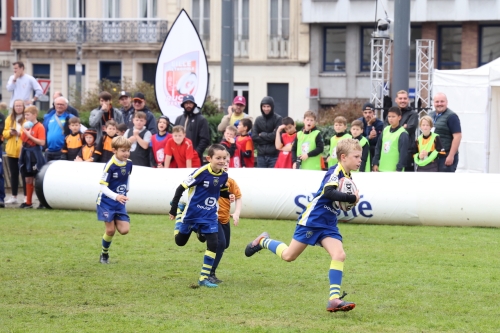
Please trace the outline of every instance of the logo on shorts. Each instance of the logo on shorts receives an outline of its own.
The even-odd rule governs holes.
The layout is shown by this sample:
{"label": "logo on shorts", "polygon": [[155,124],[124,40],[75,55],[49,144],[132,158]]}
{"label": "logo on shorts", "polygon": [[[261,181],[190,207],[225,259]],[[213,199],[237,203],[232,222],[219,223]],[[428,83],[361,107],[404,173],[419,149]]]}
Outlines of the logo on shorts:
{"label": "logo on shorts", "polygon": [[213,183],[214,186],[217,186],[219,182],[219,178],[215,177],[217,178],[214,178]]}
{"label": "logo on shorts", "polygon": [[103,215],[106,219],[107,218],[109,217],[109,213],[108,212],[104,212]]}
{"label": "logo on shorts", "polygon": [[125,168],[121,168],[121,173],[122,175],[126,175],[126,169]]}
{"label": "logo on shorts", "polygon": [[311,238],[313,236],[313,232],[311,231],[307,231],[306,236],[306,238]]}

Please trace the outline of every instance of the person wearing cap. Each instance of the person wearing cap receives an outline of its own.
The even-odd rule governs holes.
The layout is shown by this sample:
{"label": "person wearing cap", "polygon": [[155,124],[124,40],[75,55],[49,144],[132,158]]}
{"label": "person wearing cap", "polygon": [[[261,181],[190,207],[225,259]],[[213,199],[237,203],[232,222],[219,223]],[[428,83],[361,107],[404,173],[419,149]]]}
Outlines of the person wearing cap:
{"label": "person wearing cap", "polygon": [[201,114],[201,110],[197,105],[193,96],[191,95],[185,95],[180,106],[184,109],[184,113],[176,118],[175,125],[180,125],[184,127],[186,135],[186,137],[192,141],[195,150],[198,154],[198,156],[203,162],[203,154],[205,150],[210,144],[210,132],[207,119]]}
{"label": "person wearing cap", "polygon": [[122,113],[124,120],[124,121],[128,128],[129,122],[128,124],[130,114],[133,113],[134,109],[133,107],[131,95],[130,93],[125,91],[121,91],[119,97],[119,102],[121,106],[120,110]]}
{"label": "person wearing cap", "polygon": [[151,110],[146,106],[146,102],[144,94],[140,92],[136,92],[132,100],[133,106],[133,110],[129,114],[126,122],[129,129],[132,130],[134,126],[133,121],[134,116],[135,112],[140,111],[144,112],[147,116],[146,127],[149,132],[153,135],[157,133],[157,126],[155,117]]}
{"label": "person wearing cap", "polygon": [[222,118],[221,122],[218,126],[218,131],[224,132],[227,127],[231,125],[233,126],[237,126],[237,122],[242,119],[246,118],[250,119],[253,124],[253,118],[244,112],[246,105],[246,100],[244,96],[236,96],[233,101],[233,104],[228,107],[227,114]]}
{"label": "person wearing cap", "polygon": [[106,128],[106,122],[110,120],[114,120],[117,124],[124,123],[123,115],[121,111],[113,107],[111,102],[112,96],[108,91],[104,91],[99,94],[99,98],[100,106],[90,112],[89,121],[90,128],[95,130],[97,135],[96,142],[100,142],[102,138],[103,133]]}
{"label": "person wearing cap", "polygon": [[372,162],[375,152],[375,148],[379,137],[383,131],[384,127],[384,124],[382,120],[377,119],[375,112],[374,105],[370,103],[365,103],[362,110],[363,112],[363,116],[357,120],[362,121],[363,125],[363,135],[369,141],[370,149],[370,159]]}

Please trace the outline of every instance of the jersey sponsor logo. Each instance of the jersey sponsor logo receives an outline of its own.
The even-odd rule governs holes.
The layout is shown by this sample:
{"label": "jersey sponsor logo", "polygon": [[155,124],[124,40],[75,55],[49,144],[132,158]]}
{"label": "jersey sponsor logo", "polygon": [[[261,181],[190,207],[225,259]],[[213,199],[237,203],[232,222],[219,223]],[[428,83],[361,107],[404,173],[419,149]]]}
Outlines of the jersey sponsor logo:
{"label": "jersey sponsor logo", "polygon": [[193,184],[195,180],[193,176],[191,174],[185,181],[184,179],[184,183],[188,186],[192,185]]}
{"label": "jersey sponsor logo", "polygon": [[203,186],[206,188],[210,187],[209,186],[209,181],[204,181]]}
{"label": "jersey sponsor logo", "polygon": [[219,182],[219,178],[218,177],[214,177],[213,184],[215,186],[217,186]]}
{"label": "jersey sponsor logo", "polygon": [[112,176],[114,178],[118,178],[118,173],[113,173]]}
{"label": "jersey sponsor logo", "polygon": [[116,188],[116,192],[119,193],[125,193],[127,188],[126,185],[120,185]]}
{"label": "jersey sponsor logo", "polygon": [[207,199],[206,197],[204,204],[206,205],[204,206],[198,204],[197,207],[197,208],[207,210],[211,210],[215,208],[217,204],[217,199],[214,197],[208,197]]}

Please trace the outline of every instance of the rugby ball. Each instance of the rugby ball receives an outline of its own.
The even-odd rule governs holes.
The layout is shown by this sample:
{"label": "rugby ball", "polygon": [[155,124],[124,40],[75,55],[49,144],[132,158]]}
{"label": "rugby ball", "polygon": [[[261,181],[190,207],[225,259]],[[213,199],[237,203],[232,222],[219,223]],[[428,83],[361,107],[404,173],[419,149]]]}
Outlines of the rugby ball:
{"label": "rugby ball", "polygon": [[[355,194],[357,190],[357,188],[353,181],[348,178],[344,177],[340,179],[339,184],[337,190],[343,193],[350,194]],[[356,204],[344,202],[338,202],[338,201],[334,204],[341,209],[341,210],[346,212],[352,209],[355,205]]]}

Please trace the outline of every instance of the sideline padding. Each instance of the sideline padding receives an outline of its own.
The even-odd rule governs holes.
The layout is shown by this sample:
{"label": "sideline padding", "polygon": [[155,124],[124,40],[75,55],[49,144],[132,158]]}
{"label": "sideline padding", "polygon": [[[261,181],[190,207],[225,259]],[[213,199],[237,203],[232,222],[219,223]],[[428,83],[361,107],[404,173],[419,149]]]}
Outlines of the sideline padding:
{"label": "sideline padding", "polygon": [[[361,199],[357,206],[348,214],[341,212],[338,219],[354,223],[412,225],[500,227],[500,205],[493,192],[500,187],[500,174],[430,173],[395,173],[355,173],[352,177],[360,192]],[[294,220],[312,198],[318,189],[325,172],[287,169],[259,169],[229,169],[229,176],[236,180],[241,189],[243,204],[241,218],[286,219]],[[104,163],[93,163],[62,161],[55,161],[46,165],[37,176],[36,194],[40,198],[44,198],[48,206],[55,209],[70,209],[95,210],[95,203],[99,190],[99,181],[104,167]],[[156,214],[168,214],[170,207],[169,203],[179,185],[193,171],[188,169],[157,169],[134,166],[130,180],[129,201],[126,209],[131,213]]]}

